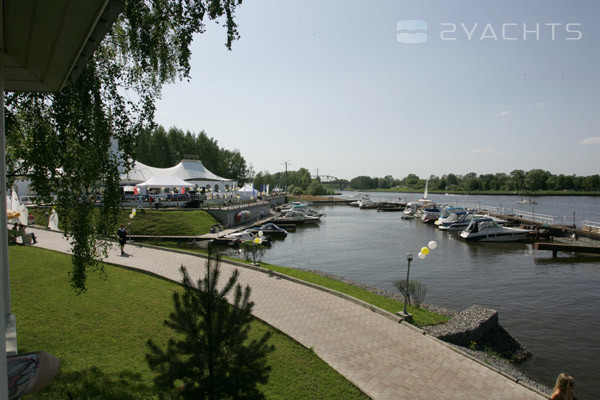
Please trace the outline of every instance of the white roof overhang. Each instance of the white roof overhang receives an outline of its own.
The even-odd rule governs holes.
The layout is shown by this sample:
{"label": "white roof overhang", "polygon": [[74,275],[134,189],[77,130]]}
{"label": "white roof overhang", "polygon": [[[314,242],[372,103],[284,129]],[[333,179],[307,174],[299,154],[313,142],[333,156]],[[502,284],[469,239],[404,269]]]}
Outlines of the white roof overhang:
{"label": "white roof overhang", "polygon": [[118,16],[124,5],[123,0],[2,0],[2,23],[1,38],[4,91],[28,91],[49,92],[58,91],[67,84],[75,81]]}

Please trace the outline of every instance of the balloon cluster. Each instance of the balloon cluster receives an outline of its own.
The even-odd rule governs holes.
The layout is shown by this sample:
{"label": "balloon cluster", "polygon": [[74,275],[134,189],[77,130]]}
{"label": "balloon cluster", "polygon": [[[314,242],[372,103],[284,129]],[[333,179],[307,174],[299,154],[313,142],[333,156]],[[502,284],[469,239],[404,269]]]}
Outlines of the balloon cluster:
{"label": "balloon cluster", "polygon": [[136,209],[134,208],[133,208],[129,216],[130,219],[133,219],[135,217],[136,213]]}
{"label": "balloon cluster", "polygon": [[254,240],[254,243],[258,244],[262,244],[263,238],[263,231],[259,231],[258,234],[258,238],[257,236]]}
{"label": "balloon cluster", "polygon": [[420,251],[417,256],[418,256],[419,259],[425,259],[428,254],[429,254],[430,250],[434,250],[438,246],[437,242],[433,241],[430,241],[427,247],[422,247]]}

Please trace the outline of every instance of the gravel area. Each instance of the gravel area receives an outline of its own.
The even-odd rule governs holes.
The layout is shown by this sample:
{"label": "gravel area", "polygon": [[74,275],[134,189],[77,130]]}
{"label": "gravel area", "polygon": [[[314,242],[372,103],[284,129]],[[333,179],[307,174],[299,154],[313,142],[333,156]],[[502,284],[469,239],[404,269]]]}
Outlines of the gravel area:
{"label": "gravel area", "polygon": [[[530,376],[520,369],[517,364],[513,364],[507,359],[491,355],[482,351],[473,350],[469,348],[448,343],[448,344],[493,367],[547,394],[551,394],[551,388],[539,382],[533,377]],[[314,269],[294,268],[298,270],[305,271],[346,283],[366,290],[378,295],[400,301],[404,300],[403,296],[399,293],[378,288],[335,275]],[[422,304],[421,308],[443,315],[451,317],[455,316],[460,312],[428,304]],[[506,336],[511,337],[505,330],[498,325],[500,331],[497,337],[502,341]]]}

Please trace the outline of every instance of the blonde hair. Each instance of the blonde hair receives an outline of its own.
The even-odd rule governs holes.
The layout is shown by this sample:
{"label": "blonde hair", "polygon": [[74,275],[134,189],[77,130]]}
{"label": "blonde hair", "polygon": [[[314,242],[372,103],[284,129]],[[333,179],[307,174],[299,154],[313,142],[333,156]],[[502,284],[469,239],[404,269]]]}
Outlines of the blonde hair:
{"label": "blonde hair", "polygon": [[574,378],[564,373],[561,373],[557,378],[556,383],[554,387],[553,391],[559,390],[561,393],[568,389],[573,387],[574,385]]}

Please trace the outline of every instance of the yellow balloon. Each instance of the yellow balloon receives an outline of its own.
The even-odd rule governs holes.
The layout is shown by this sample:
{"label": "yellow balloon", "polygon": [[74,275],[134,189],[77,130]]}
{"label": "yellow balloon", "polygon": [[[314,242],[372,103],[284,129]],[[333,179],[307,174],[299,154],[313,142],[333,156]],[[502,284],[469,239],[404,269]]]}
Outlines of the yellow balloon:
{"label": "yellow balloon", "polygon": [[260,238],[255,238],[254,241],[256,244],[260,244],[261,242]]}
{"label": "yellow balloon", "polygon": [[422,247],[421,249],[421,253],[425,255],[427,255],[429,253],[429,249],[426,247]]}

